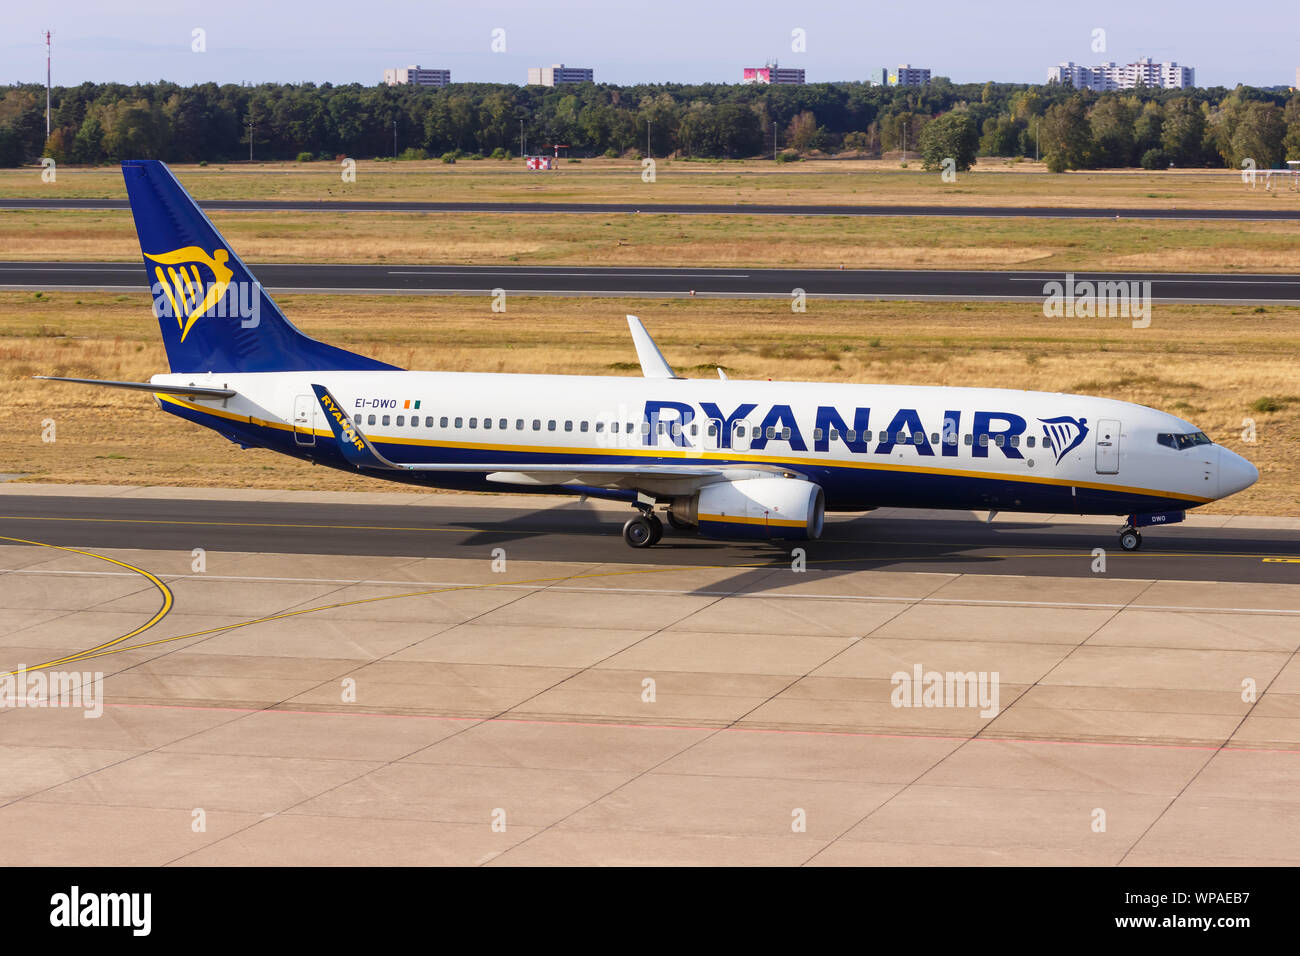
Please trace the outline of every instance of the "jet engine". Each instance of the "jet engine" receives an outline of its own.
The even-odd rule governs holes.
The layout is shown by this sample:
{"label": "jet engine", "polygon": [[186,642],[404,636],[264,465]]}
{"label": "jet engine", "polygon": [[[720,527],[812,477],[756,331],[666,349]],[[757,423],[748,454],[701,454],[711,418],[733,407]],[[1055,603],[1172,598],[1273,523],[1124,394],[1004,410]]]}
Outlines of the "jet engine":
{"label": "jet engine", "polygon": [[807,540],[821,537],[824,521],[824,492],[818,484],[802,479],[773,477],[726,481],[708,485],[691,496],[675,498],[669,509],[670,520],[683,525],[696,526],[702,536],[729,539],[765,539]]}

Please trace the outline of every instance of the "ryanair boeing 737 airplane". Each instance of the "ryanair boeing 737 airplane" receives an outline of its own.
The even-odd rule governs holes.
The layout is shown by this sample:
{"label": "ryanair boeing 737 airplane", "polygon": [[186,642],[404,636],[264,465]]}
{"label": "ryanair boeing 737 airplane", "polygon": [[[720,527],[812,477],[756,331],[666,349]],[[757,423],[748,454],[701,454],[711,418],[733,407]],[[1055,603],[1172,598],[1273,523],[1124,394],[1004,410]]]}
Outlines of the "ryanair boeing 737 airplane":
{"label": "ryanair boeing 737 airplane", "polygon": [[386,479],[450,489],[580,494],[625,501],[636,510],[622,530],[631,547],[654,546],[663,534],[660,512],[675,529],[726,539],[815,539],[822,533],[824,512],[896,507],[1126,516],[1119,542],[1127,551],[1141,546],[1140,527],[1180,521],[1186,510],[1244,490],[1259,478],[1255,467],[1184,420],[1150,408],[1097,397],[1000,389],[682,379],[674,373],[636,317],[627,317],[644,377],[555,376],[408,371],[311,339],[290,323],[162,161],[126,161],[122,168],[171,371],[142,383],[59,378],[55,380],[150,391],[163,410],[216,431],[243,448],[266,448],[310,462]]}

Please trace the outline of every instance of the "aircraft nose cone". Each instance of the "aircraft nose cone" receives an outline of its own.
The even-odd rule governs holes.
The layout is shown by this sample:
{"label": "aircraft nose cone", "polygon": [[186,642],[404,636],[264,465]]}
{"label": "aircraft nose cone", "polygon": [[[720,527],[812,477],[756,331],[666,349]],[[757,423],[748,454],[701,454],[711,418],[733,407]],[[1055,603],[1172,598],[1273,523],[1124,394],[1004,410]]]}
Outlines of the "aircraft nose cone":
{"label": "aircraft nose cone", "polygon": [[1258,480],[1259,472],[1252,463],[1228,449],[1220,447],[1218,467],[1219,481],[1219,497],[1226,497],[1248,488]]}

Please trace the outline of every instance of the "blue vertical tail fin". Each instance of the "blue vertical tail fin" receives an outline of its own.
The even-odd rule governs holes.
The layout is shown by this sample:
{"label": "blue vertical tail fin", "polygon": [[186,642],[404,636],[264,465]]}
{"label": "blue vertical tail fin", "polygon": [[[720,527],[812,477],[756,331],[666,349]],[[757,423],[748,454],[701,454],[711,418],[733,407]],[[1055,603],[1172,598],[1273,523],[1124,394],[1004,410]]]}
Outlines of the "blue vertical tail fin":
{"label": "blue vertical tail fin", "polygon": [[171,372],[260,372],[314,370],[391,370],[396,367],[312,339],[292,325],[164,163],[154,160],[130,160],[121,165]]}

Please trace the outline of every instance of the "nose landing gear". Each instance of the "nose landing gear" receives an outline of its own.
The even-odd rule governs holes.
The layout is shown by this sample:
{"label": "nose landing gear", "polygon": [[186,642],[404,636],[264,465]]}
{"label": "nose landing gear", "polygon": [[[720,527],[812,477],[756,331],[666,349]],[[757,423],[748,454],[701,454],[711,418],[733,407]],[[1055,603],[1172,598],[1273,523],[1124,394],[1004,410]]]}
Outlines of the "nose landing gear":
{"label": "nose landing gear", "polygon": [[1137,551],[1142,545],[1142,536],[1138,528],[1143,527],[1181,523],[1185,518],[1185,512],[1180,511],[1139,513],[1128,515],[1124,526],[1119,530],[1120,544],[1121,548],[1126,551]]}
{"label": "nose landing gear", "polygon": [[1121,548],[1126,551],[1136,551],[1141,547],[1142,539],[1141,533],[1137,529],[1127,525],[1119,531],[1119,540]]}

